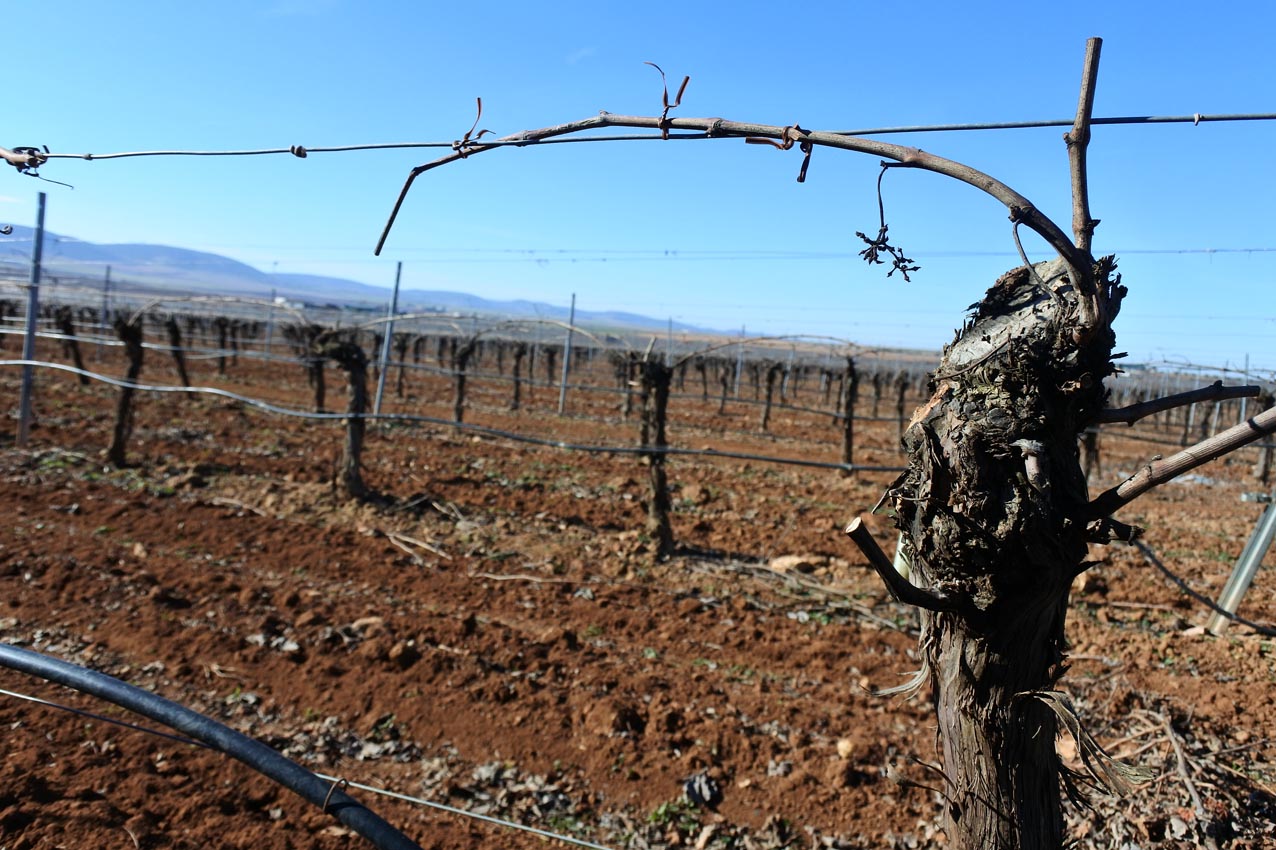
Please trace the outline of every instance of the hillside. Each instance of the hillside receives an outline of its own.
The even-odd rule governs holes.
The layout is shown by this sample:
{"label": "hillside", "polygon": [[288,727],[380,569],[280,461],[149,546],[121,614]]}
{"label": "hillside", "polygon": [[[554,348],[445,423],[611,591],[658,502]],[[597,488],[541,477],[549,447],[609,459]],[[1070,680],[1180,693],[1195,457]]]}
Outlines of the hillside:
{"label": "hillside", "polygon": [[[346,278],[304,274],[268,273],[223,255],[170,246],[150,244],[99,244],[45,231],[43,274],[58,280],[82,278],[97,286],[109,266],[112,285],[178,292],[268,299],[272,294],[303,303],[351,306],[379,306],[388,302],[391,290]],[[497,301],[464,292],[404,289],[400,294],[401,311],[433,311],[568,320],[568,307],[525,299]],[[13,233],[0,239],[0,277],[25,279],[32,251],[33,228],[13,225]],[[578,320],[602,325],[667,330],[669,321],[622,311],[577,311]],[[705,330],[674,321],[674,330],[697,332]]]}

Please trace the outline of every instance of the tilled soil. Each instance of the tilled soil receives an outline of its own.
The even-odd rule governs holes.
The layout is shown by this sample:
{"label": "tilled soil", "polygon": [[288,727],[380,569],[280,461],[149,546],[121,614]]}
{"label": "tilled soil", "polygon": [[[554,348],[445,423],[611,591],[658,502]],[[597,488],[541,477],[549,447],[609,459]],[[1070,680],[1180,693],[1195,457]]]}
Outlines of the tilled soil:
{"label": "tilled soil", "polygon": [[[867,517],[893,473],[856,474],[708,457],[671,457],[677,555],[657,562],[643,530],[646,471],[638,457],[535,447],[424,422],[370,428],[364,473],[376,496],[357,503],[332,486],[342,424],[277,417],[222,397],[140,394],[128,469],[104,466],[116,389],[41,371],[33,442],[14,449],[14,421],[0,438],[0,639],[102,671],[184,704],[265,742],[317,772],[612,847],[942,847],[937,821],[943,788],[929,702],[873,695],[905,680],[916,666],[914,613],[893,603],[840,528],[863,514],[889,552],[894,536],[885,517]],[[1240,624],[1216,638],[1199,628],[1209,614],[1126,545],[1094,548],[1097,566],[1076,583],[1070,626],[1072,669],[1062,681],[1100,744],[1156,776],[1122,799],[1098,793],[1069,819],[1081,847],[1274,847],[1276,642]],[[334,818],[221,754],[6,695],[1,697],[0,847],[367,847]],[[1262,507],[1242,503],[1253,453],[1244,453],[1151,493],[1123,512],[1170,568],[1205,597],[1216,598]],[[838,432],[827,415],[779,409],[761,434],[755,405],[732,403],[724,415],[689,387],[670,404],[673,445],[827,461],[838,460]],[[472,383],[467,422],[572,443],[633,445],[638,425],[618,412],[619,394],[576,392],[567,416],[556,416],[557,391],[538,387],[517,413],[507,411],[508,385]],[[549,839],[353,788],[352,793],[424,847],[542,846]],[[243,361],[219,376],[210,360],[193,364],[195,382],[303,408],[309,395],[300,368]],[[138,721],[115,707],[31,677],[0,669],[0,687],[119,720]],[[414,373],[407,397],[387,399],[387,410],[450,417],[446,379]],[[1103,489],[1164,448],[1105,433]],[[859,425],[859,463],[896,466],[897,423],[884,419]],[[1264,566],[1240,613],[1267,624],[1276,587]],[[696,806],[683,793],[694,778],[722,799]],[[167,364],[154,355],[142,380],[168,381]],[[5,370],[0,387],[16,408],[17,371]],[[814,407],[822,401],[812,388],[792,403]],[[346,403],[331,372],[330,406]]]}

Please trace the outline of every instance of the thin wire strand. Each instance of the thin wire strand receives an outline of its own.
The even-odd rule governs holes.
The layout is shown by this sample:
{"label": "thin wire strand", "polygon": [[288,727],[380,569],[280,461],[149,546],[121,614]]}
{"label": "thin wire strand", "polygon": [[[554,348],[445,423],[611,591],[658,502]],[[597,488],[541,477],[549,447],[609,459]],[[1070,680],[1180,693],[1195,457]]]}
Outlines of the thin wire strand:
{"label": "thin wire strand", "polygon": [[[249,349],[226,349],[191,347],[175,348],[167,344],[143,343],[144,349],[171,353],[181,351],[189,361],[203,361],[237,356],[264,362],[296,364],[298,359],[292,355],[275,355]],[[683,360],[705,355],[717,349],[747,343],[792,340],[802,341],[825,340],[855,345],[842,338],[794,335],[736,340],[686,355]],[[89,345],[121,347],[125,344],[117,339],[85,334],[67,335],[50,331],[38,331],[37,338],[64,341],[74,340]],[[455,370],[422,363],[393,360],[385,363],[386,370],[398,368],[453,378],[458,374]],[[814,414],[842,421],[846,418],[843,412],[773,401],[772,409]],[[619,395],[630,391],[623,388],[569,382],[566,387],[575,392]],[[477,381],[510,383],[517,380],[512,376],[480,371],[467,371],[468,377]],[[558,389],[562,383],[525,377],[516,379],[530,388]],[[736,396],[728,399],[732,404],[756,407],[766,405],[762,400]],[[855,416],[855,421],[897,421],[897,416]],[[693,392],[671,392],[670,399],[700,399],[703,395]],[[0,328],[0,335],[25,336],[25,330],[18,328],[8,329]],[[880,353],[873,349],[864,349],[867,354]],[[43,360],[51,367],[58,365]],[[450,424],[455,424],[453,420],[445,420]]]}
{"label": "thin wire strand", "polygon": [[[554,840],[561,841],[593,850],[613,850],[611,848],[584,840],[481,814],[468,811],[414,796],[366,785],[348,780],[349,787],[458,815],[486,822],[507,828],[526,832]],[[314,773],[318,778],[337,782],[336,778],[320,773]]]}
{"label": "thin wire strand", "polygon": [[[48,159],[104,160],[139,157],[226,157],[279,155],[286,154],[298,156],[297,151],[304,151],[305,156],[311,153],[332,153],[402,149],[454,148],[456,143],[451,141],[429,141],[431,142],[380,143],[317,147],[302,147],[210,151],[206,150],[158,150],[92,154],[52,153],[45,155]],[[600,136],[550,139],[535,141],[516,141],[506,140],[478,141],[472,140],[466,143],[466,149],[482,147],[527,146],[549,144],[562,144],[605,141],[662,141],[660,134],[615,134]],[[668,140],[694,140],[711,138],[704,133],[669,134]]]}
{"label": "thin wire strand", "polygon": [[[182,150],[158,150],[94,154],[52,153],[45,155],[47,159],[103,160],[136,157],[171,156],[241,156],[284,155],[303,156],[313,153],[337,153],[362,151],[441,148],[456,149],[459,141],[440,141],[360,144],[316,147],[295,146],[280,148],[212,151]],[[897,134],[1072,127],[1075,118],[1052,120],[897,126],[832,131],[835,135],[864,136]],[[732,138],[700,133],[669,133],[663,136],[659,134],[624,134],[536,140],[517,140],[467,141],[465,148],[544,145],[607,141],[707,140],[713,138]],[[1177,123],[1205,123],[1276,120],[1276,113],[1247,113],[1208,115],[1199,113],[1179,116],[1128,116],[1091,119],[1091,125],[1135,125]]]}
{"label": "thin wire strand", "polygon": [[35,703],[110,724],[174,741],[180,743],[199,747],[210,750],[214,748],[204,742],[140,725],[29,695],[0,688],[0,694]]}
{"label": "thin wire strand", "polygon": [[[416,422],[458,428],[489,436],[567,450],[597,453],[690,455],[761,461],[798,466],[872,472],[904,471],[903,466],[866,466],[773,457],[707,449],[703,450],[666,447],[659,449],[621,446],[582,445],[524,435],[447,419],[419,415],[387,414],[362,414],[362,419]],[[33,365],[85,376],[115,386],[154,392],[196,392],[225,397],[251,405],[271,413],[302,418],[331,420],[351,418],[347,413],[317,413],[282,407],[217,388],[135,384],[67,365],[44,361],[0,360],[0,366]],[[1119,439],[1169,446],[1182,446],[1182,441],[1136,433],[1120,423],[1111,423],[1098,432]],[[840,421],[845,414],[815,408],[775,403],[772,408],[834,417]],[[388,362],[386,369],[406,366],[415,370],[448,376],[455,375],[452,371],[427,365]],[[234,350],[204,349],[181,349],[186,352],[198,351],[199,360],[233,356]],[[625,390],[570,383],[569,388],[578,391],[621,393]],[[122,345],[119,341],[78,336],[78,340],[87,344]],[[538,388],[555,388],[558,384],[524,377],[523,383]],[[513,381],[510,377],[471,372],[474,379]],[[764,403],[755,399],[733,398],[731,403],[758,406]],[[857,421],[895,421],[894,417],[856,417]],[[171,346],[147,343],[146,348],[172,352]],[[71,339],[51,332],[39,332],[40,338]],[[700,398],[695,392],[672,394],[678,398]],[[1263,449],[1274,444],[1262,441],[1247,447]],[[277,362],[295,362],[294,358],[275,356]],[[0,333],[22,335],[21,330],[0,330]],[[256,352],[241,351],[238,356],[257,356]],[[1204,367],[1218,371],[1242,371]]]}
{"label": "thin wire strand", "polygon": [[[639,249],[487,248],[443,248],[430,251],[430,263],[462,264],[569,263],[718,262],[807,261],[848,260],[860,257],[857,251],[809,251],[793,249],[741,249],[705,250],[670,248]],[[1104,252],[1120,255],[1231,255],[1276,253],[1276,247],[1218,247],[1125,249],[1118,246],[1104,246]],[[1013,250],[936,249],[915,251],[917,257],[951,259],[1018,256]],[[57,283],[40,285],[63,287],[82,286],[100,292],[100,287],[89,286],[101,280],[70,271],[59,273]],[[43,265],[67,270],[77,266],[98,269],[104,264],[101,260],[59,258]],[[188,269],[219,264],[213,260],[182,262],[178,267]],[[157,261],[133,263],[132,268],[171,268],[169,264]],[[30,244],[30,237],[11,236],[0,239],[0,243]],[[8,281],[0,281],[24,290],[30,287],[24,279],[15,277]],[[339,260],[336,264],[359,265],[363,262]],[[324,249],[339,252],[353,249],[329,246]],[[29,264],[25,263],[20,265],[24,274]],[[0,257],[0,268],[7,262]],[[911,314],[918,311],[898,311]]]}

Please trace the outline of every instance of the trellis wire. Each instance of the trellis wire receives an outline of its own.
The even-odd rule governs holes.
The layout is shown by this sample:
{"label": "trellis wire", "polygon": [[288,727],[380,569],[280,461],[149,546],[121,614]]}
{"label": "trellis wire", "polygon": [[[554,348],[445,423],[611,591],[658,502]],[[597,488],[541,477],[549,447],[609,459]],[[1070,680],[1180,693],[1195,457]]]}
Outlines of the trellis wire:
{"label": "trellis wire", "polygon": [[[1095,426],[1095,431],[1100,434],[1121,439],[1157,445],[1169,446],[1181,448],[1186,445],[1181,441],[1165,438],[1152,437],[1129,431],[1129,427],[1118,423],[1113,423],[1102,427]],[[1276,446],[1276,443],[1268,442],[1254,442],[1247,445],[1246,449],[1262,449]]]}
{"label": "trellis wire", "polygon": [[306,419],[325,420],[359,419],[416,422],[442,426],[513,441],[585,453],[650,455],[657,454],[713,457],[855,472],[902,472],[906,467],[849,464],[775,457],[717,450],[670,447],[606,446],[578,444],[530,436],[443,418],[409,414],[379,414],[319,413],[283,407],[218,388],[136,384],[67,365],[35,360],[0,360],[0,366],[32,366],[82,375],[107,384],[147,392],[199,393],[228,398],[272,413]]}
{"label": "trellis wire", "polygon": [[[235,356],[266,362],[295,363],[296,357],[255,350],[245,345],[238,349],[227,349],[183,346],[178,348],[160,343],[143,343],[144,349],[170,353],[177,352],[192,355],[191,359],[210,359]],[[622,395],[630,391],[620,387],[546,381],[530,376],[518,378],[519,382],[527,387]],[[86,334],[72,337],[55,331],[41,331],[36,334],[37,338],[61,341],[75,340],[90,345],[122,348],[123,344],[117,339]],[[396,368],[455,378],[457,370],[432,365],[425,363],[390,360],[384,364],[385,371]],[[809,407],[783,402],[770,402],[772,409],[828,416],[837,421],[845,419],[841,411]],[[484,371],[467,370],[466,374],[475,380],[510,383],[516,379],[512,376]],[[748,398],[735,394],[727,399],[732,404],[751,406],[763,406],[768,402]],[[896,422],[896,417],[884,416],[856,416],[857,421]],[[691,399],[701,397],[693,392],[670,393],[670,399]],[[0,334],[23,335],[21,330],[0,328]],[[785,336],[759,339],[785,339]]]}
{"label": "trellis wire", "polygon": [[[506,828],[531,833],[541,837],[595,850],[612,850],[612,848],[577,838],[481,814],[468,811],[429,800],[360,783],[346,780],[346,784],[350,787],[387,797],[424,806],[457,815],[489,823]],[[315,772],[315,775],[322,779],[334,781],[343,781],[338,778]]]}
{"label": "trellis wire", "polygon": [[[143,349],[168,353],[179,352],[193,356],[189,359],[208,359],[236,356],[259,361],[296,364],[296,356],[276,355],[243,347],[237,350],[183,346],[179,348],[159,343],[143,343]],[[612,394],[622,394],[628,391],[622,388],[569,382],[563,383],[520,376],[519,381],[525,386],[544,389],[558,389],[564,387],[573,391]],[[123,343],[116,339],[86,335],[69,336],[53,331],[41,331],[36,334],[37,338],[61,341],[77,341],[85,344],[112,347],[122,347]],[[446,377],[454,377],[458,374],[456,370],[423,363],[389,360],[384,363],[384,372],[399,368]],[[773,409],[809,413],[841,419],[845,416],[837,411],[773,402]],[[467,376],[475,380],[510,383],[514,381],[513,376],[484,371],[466,370]],[[729,403],[761,407],[765,402],[760,400],[734,396],[728,399]],[[695,393],[670,393],[670,398],[692,399],[701,397]],[[895,417],[854,417],[862,421],[895,421]],[[19,330],[0,329],[0,334],[23,336],[24,332]]]}
{"label": "trellis wire", "polygon": [[[181,150],[140,151],[99,154],[50,153],[41,155],[48,159],[104,160],[134,157],[167,156],[193,156],[197,157],[228,156],[291,155],[303,158],[310,153],[337,153],[382,150],[445,148],[455,150],[462,146],[459,140],[418,142],[378,143],[315,147],[297,145],[281,148],[211,151]],[[1064,119],[900,126],[831,131],[836,135],[863,136],[916,133],[1050,128],[1074,126],[1075,118]],[[522,147],[538,145],[609,141],[705,140],[716,138],[706,133],[671,133],[651,133],[612,134],[588,137],[542,139],[537,141],[519,140],[465,140],[464,148],[513,146]],[[1092,125],[1110,125],[1180,123],[1203,123],[1276,120],[1276,113],[1240,113],[1215,115],[1196,113],[1191,115],[1169,116],[1127,116],[1090,119]]]}
{"label": "trellis wire", "polygon": [[[62,364],[44,361],[0,360],[0,366],[36,366],[83,376],[114,386],[148,392],[200,393],[228,398],[274,414],[314,420],[343,420],[353,418],[421,423],[449,427],[497,438],[583,453],[652,455],[656,454],[712,457],[854,472],[901,472],[907,468],[901,466],[847,464],[759,455],[710,449],[692,449],[669,446],[656,448],[578,444],[538,437],[447,419],[416,414],[362,414],[355,416],[343,412],[319,413],[284,407],[215,387],[187,387],[171,385],[132,384],[123,380]],[[1119,438],[1154,444],[1180,446],[1180,442],[1121,431]],[[774,408],[841,417],[833,412],[775,403]],[[450,371],[419,364],[404,364],[418,369],[447,375]],[[855,417],[862,421],[896,421],[893,417]],[[610,391],[610,388],[575,385],[579,390]],[[525,383],[540,387],[551,387],[557,385],[524,379]],[[733,403],[760,405],[757,400],[734,398]],[[147,343],[148,348],[171,351],[171,347]],[[1250,448],[1268,448],[1272,443],[1256,443]],[[268,359],[292,362],[292,358],[272,357]],[[484,374],[489,379],[512,378]],[[694,398],[696,394],[680,394],[680,397]]]}
{"label": "trellis wire", "polygon": [[199,740],[143,726],[82,709],[14,691],[0,688],[0,694],[14,698],[38,704],[91,719],[97,720],[123,728],[141,732],[183,744],[213,750],[211,746]]}
{"label": "trellis wire", "polygon": [[[238,356],[265,362],[296,363],[295,356],[275,355],[245,347],[236,350],[184,346],[180,349],[159,343],[143,343],[145,349],[169,353],[180,351],[199,359]],[[124,344],[116,339],[86,335],[70,337],[55,331],[41,331],[36,334],[38,338],[61,341],[75,340],[90,345],[120,347]],[[456,376],[455,370],[414,362],[390,361],[385,364],[385,369],[400,368],[448,377]],[[779,402],[772,402],[773,409],[828,416],[840,421],[844,416],[841,412]],[[623,394],[627,390],[617,387],[599,386],[590,384],[568,383],[567,388],[577,392]],[[1122,437],[1133,441],[1164,445],[1183,445],[1180,441],[1146,436],[1134,433],[1122,433]],[[469,371],[469,376],[477,380],[510,383],[515,379],[511,376],[484,371]],[[560,383],[540,380],[530,376],[518,379],[525,385],[534,388],[560,389]],[[1213,372],[1239,372],[1235,368],[1182,364],[1184,368]],[[762,406],[765,402],[736,395],[728,399],[733,405]],[[856,416],[857,421],[889,422],[897,419],[889,416]],[[671,398],[698,398],[698,393],[671,393]],[[23,336],[25,331],[0,328],[0,334]],[[1250,448],[1269,448],[1273,443],[1254,443]],[[84,374],[110,383],[114,380],[90,373]],[[45,363],[49,368],[59,368],[59,364]],[[333,414],[334,418],[347,418],[345,414]],[[286,415],[304,415],[296,410]],[[421,421],[434,422],[428,416]],[[179,388],[185,391],[199,388]],[[135,389],[149,389],[138,385]],[[375,414],[365,418],[378,418]],[[60,367],[75,372],[70,367]]]}
{"label": "trellis wire", "polygon": [[[159,343],[143,343],[145,349],[169,353],[180,351],[197,359],[238,356],[264,362],[296,364],[296,356],[276,355],[242,346],[239,350],[182,346],[177,348]],[[75,340],[90,345],[122,347],[123,343],[116,339],[86,335],[69,336],[53,331],[41,331],[36,334],[37,338],[61,341]],[[446,377],[453,377],[457,374],[455,370],[423,363],[392,360],[385,364],[385,370],[399,368]],[[816,408],[773,401],[773,409],[827,416],[839,421],[845,417],[840,411]],[[568,382],[565,386],[575,392],[587,392],[618,395],[626,392],[624,388]],[[468,376],[479,381],[512,383],[513,376],[484,371],[467,371]],[[1129,440],[1165,445],[1183,445],[1178,441],[1123,432],[1122,436]],[[559,389],[562,384],[524,376],[518,380],[526,386],[542,389]],[[727,399],[732,404],[751,406],[763,406],[765,401],[734,395]],[[873,422],[895,422],[896,416],[855,416],[856,421]],[[670,393],[670,399],[695,399],[701,396],[693,392]],[[24,331],[0,328],[0,334],[23,336]],[[1218,367],[1196,366],[1200,370],[1223,371],[1236,371]],[[1266,448],[1271,443],[1255,443],[1250,448]],[[1112,423],[1106,427],[1114,428],[1120,423]]]}

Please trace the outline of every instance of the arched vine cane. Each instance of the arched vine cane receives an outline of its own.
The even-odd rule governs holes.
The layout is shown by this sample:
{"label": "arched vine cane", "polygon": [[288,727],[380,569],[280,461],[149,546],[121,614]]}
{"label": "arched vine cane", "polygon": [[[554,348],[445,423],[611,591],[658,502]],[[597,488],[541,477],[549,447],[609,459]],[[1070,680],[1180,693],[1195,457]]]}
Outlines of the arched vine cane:
{"label": "arched vine cane", "polygon": [[934,172],[966,183],[993,197],[1007,207],[1013,220],[1019,221],[1037,233],[1072,266],[1089,269],[1091,262],[1057,225],[1021,194],[997,179],[969,166],[912,147],[824,131],[809,131],[793,125],[784,127],[714,118],[673,118],[653,116],[630,116],[601,112],[597,116],[534,130],[525,130],[488,143],[471,139],[452,153],[412,169],[401,191],[374,252],[380,253],[406,196],[416,178],[426,171],[497,148],[512,146],[532,146],[543,140],[609,127],[625,127],[688,131],[714,138],[777,139],[781,148],[794,143],[835,148],[881,157],[903,166]]}

